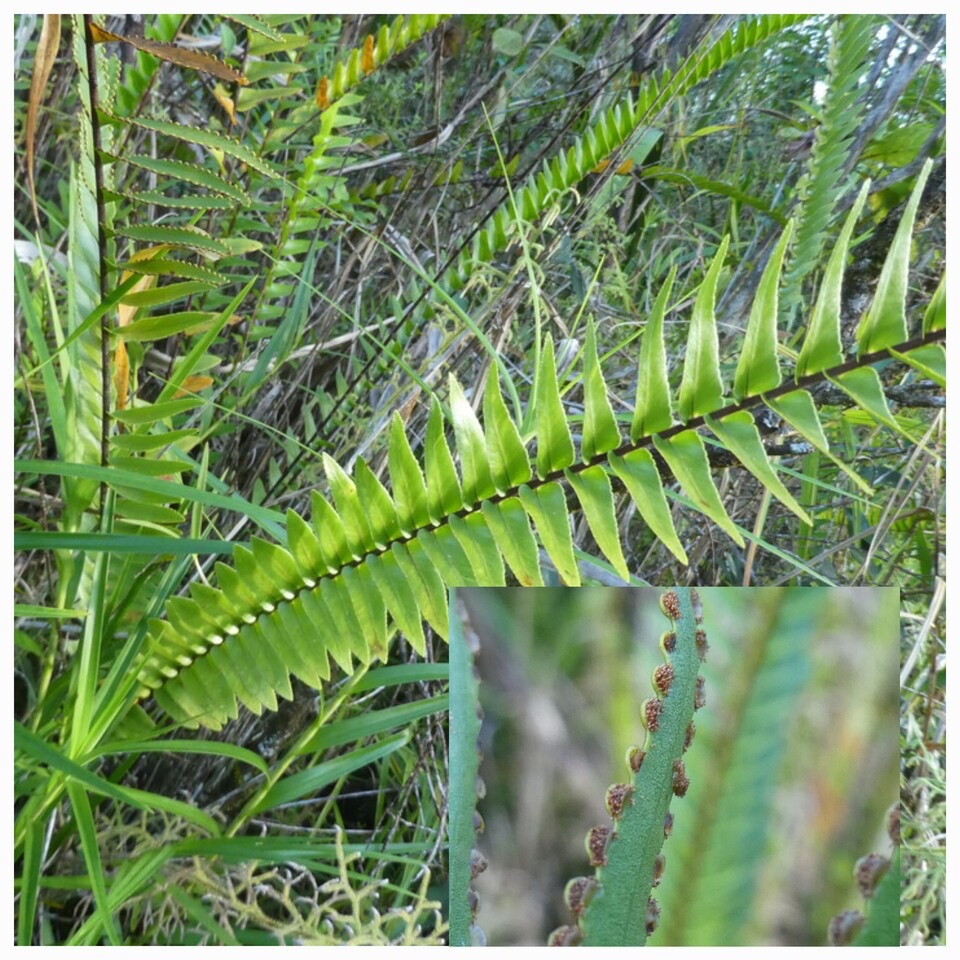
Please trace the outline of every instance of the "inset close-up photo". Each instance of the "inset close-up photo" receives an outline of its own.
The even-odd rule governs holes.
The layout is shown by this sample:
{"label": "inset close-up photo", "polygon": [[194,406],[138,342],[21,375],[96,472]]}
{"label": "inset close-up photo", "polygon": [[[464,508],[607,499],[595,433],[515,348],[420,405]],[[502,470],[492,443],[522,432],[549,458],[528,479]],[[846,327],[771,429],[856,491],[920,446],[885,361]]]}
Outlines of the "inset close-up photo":
{"label": "inset close-up photo", "polygon": [[457,589],[451,616],[451,944],[545,945],[763,946],[898,945],[900,933],[898,669],[899,665],[899,591],[890,588],[646,589],[504,589]]}

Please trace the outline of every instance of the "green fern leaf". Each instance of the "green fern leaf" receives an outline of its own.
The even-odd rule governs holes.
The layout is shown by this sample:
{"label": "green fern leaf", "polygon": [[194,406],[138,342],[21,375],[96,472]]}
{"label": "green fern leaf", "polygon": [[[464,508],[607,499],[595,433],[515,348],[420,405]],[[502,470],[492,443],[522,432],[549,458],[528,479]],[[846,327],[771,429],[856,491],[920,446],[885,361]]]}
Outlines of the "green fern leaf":
{"label": "green fern leaf", "polygon": [[743,539],[724,508],[710,473],[710,468],[702,438],[695,431],[687,430],[675,436],[667,438],[655,436],[654,443],[685,491],[701,511],[709,517],[739,545],[743,547]]}
{"label": "green fern leaf", "polygon": [[538,548],[525,511],[519,499],[512,497],[497,503],[485,502],[482,507],[484,518],[502,554],[521,585],[526,586],[544,586],[539,561]]}
{"label": "green fern leaf", "polygon": [[655,535],[668,547],[681,564],[688,565],[687,555],[677,535],[665,497],[659,471],[652,455],[648,450],[639,449],[630,452],[621,458],[613,453],[610,457],[611,467],[627,488],[644,521]]}
{"label": "green fern leaf", "polygon": [[693,417],[711,412],[722,406],[723,390],[719,367],[719,349],[715,311],[716,287],[729,242],[729,237],[725,236],[712,262],[695,301],[686,348],[679,396],[678,411],[681,421],[686,422]]}
{"label": "green fern leaf", "polygon": [[849,214],[831,255],[817,299],[806,336],[797,362],[796,375],[798,379],[808,373],[815,373],[840,363],[843,357],[840,336],[841,287],[848,247],[853,230],[868,195],[870,180],[864,183],[856,201]]}
{"label": "green fern leaf", "polygon": [[582,447],[581,451],[584,462],[590,462],[595,455],[605,453],[619,446],[621,439],[615,416],[611,407],[607,388],[603,378],[597,354],[595,328],[591,319],[588,328],[584,351],[584,386],[585,408]]}
{"label": "green fern leaf", "polygon": [[664,313],[676,274],[675,265],[671,270],[656,299],[641,342],[638,373],[638,382],[635,409],[631,426],[631,439],[635,442],[641,438],[667,429],[673,425],[671,394],[668,381],[666,351],[663,330]]}
{"label": "green fern leaf", "polygon": [[530,462],[516,425],[507,411],[500,387],[497,367],[493,366],[489,372],[484,393],[484,417],[487,433],[487,446],[491,470],[498,490],[501,494],[510,488],[529,482],[533,473]]}
{"label": "green fern leaf", "polygon": [[717,420],[707,415],[707,423],[717,437],[761,483],[766,489],[804,522],[812,525],[811,519],[786,488],[773,469],[764,448],[756,425],[751,414],[746,411],[740,411]]}
{"label": "green fern leaf", "polygon": [[538,446],[537,451],[537,472],[541,479],[572,464],[575,456],[573,442],[559,393],[552,337],[548,334],[545,341],[538,378],[536,401]]}
{"label": "green fern leaf", "polygon": [[860,322],[856,334],[859,354],[869,354],[904,341],[908,338],[905,306],[911,242],[916,214],[923,190],[933,166],[933,160],[928,158],[922,169],[897,229],[894,239],[883,266],[872,303]]}
{"label": "green fern leaf", "polygon": [[564,472],[580,502],[589,527],[601,551],[610,561],[616,571],[628,583],[631,577],[622,552],[618,531],[612,491],[609,478],[602,466],[596,465],[578,473],[568,470]]}
{"label": "green fern leaf", "polygon": [[580,577],[574,554],[565,499],[561,485],[554,483],[548,483],[533,489],[525,485],[519,489],[521,503],[533,521],[545,550],[556,568],[562,582],[567,586],[580,586]]}
{"label": "green fern leaf", "polygon": [[738,403],[746,396],[753,396],[773,390],[781,384],[782,377],[777,356],[777,327],[779,282],[784,255],[792,233],[794,222],[790,220],[766,266],[755,296],[741,354],[735,374],[733,394]]}
{"label": "green fern leaf", "polygon": [[456,379],[451,374],[449,381],[451,417],[455,431],[456,445],[460,455],[463,482],[462,486],[465,504],[471,504],[491,496],[495,488],[488,461],[487,443],[483,431],[475,414]]}

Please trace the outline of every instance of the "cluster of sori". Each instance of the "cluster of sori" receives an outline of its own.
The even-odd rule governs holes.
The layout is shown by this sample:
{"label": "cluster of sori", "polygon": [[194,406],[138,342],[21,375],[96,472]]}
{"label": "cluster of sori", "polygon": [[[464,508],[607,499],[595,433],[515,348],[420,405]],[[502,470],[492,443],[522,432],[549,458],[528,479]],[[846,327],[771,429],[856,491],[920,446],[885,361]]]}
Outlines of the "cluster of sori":
{"label": "cluster of sori", "polygon": [[[606,805],[612,824],[593,827],[587,834],[585,844],[590,864],[597,872],[595,877],[576,877],[566,884],[564,899],[574,921],[553,931],[547,940],[550,946],[570,946],[582,944],[584,937],[582,921],[591,902],[603,888],[603,869],[607,864],[608,847],[618,836],[618,827],[626,809],[634,803],[645,756],[654,746],[665,702],[670,695],[676,675],[673,659],[677,644],[677,634],[672,628],[661,635],[660,646],[665,662],[654,669],[651,681],[656,695],[644,701],[641,707],[641,719],[646,731],[644,747],[632,746],[627,751],[626,762],[631,775],[631,782],[613,784],[607,788]],[[709,647],[703,626],[702,606],[696,590],[691,590],[690,596],[695,622],[695,647],[700,663],[705,659]],[[681,756],[672,760],[672,794],[677,797],[685,796],[690,784]],[[669,590],[660,599],[662,612],[673,622],[681,618],[680,598],[675,591]],[[655,930],[660,916],[660,905],[650,896],[646,906],[646,930],[648,937]],[[665,868],[665,856],[659,851],[654,858],[651,889],[659,885]],[[705,684],[702,676],[697,676],[694,691],[694,710],[702,708],[705,703]],[[696,725],[692,721],[687,725],[681,752],[686,752],[693,740]],[[663,840],[670,836],[674,815],[667,810],[663,822]]]}

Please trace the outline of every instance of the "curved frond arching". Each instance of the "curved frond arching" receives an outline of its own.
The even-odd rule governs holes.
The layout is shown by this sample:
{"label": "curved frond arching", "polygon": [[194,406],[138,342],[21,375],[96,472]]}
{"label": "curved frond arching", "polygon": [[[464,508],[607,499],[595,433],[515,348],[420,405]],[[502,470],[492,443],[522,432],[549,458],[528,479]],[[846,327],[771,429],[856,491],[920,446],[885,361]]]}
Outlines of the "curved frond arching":
{"label": "curved frond arching", "polygon": [[[422,650],[421,619],[447,637],[447,587],[504,585],[508,568],[523,585],[543,583],[542,557],[548,558],[566,585],[580,585],[571,532],[571,513],[581,512],[601,553],[624,580],[629,578],[614,507],[613,479],[621,480],[653,532],[681,561],[686,558],[664,498],[663,479],[675,480],[694,507],[739,544],[743,536],[727,514],[712,474],[703,433],[707,430],[755,475],[763,487],[804,521],[810,519],[778,476],[749,410],[762,402],[783,415],[808,441],[831,453],[810,386],[828,379],[840,386],[861,410],[896,429],[903,429],[890,412],[871,363],[942,340],[940,330],[895,344],[870,321],[857,330],[858,360],[796,372],[794,381],[779,385],[783,359],[770,353],[770,309],[778,279],[783,242],[757,292],[735,378],[738,401],[724,405],[726,386],[715,347],[714,285],[727,247],[722,245],[708,271],[689,326],[687,356],[698,355],[684,373],[678,406],[688,419],[674,424],[669,397],[658,398],[642,387],[648,372],[664,383],[661,326],[655,317],[642,344],[631,440],[622,443],[596,352],[595,330],[588,329],[584,359],[585,409],[579,462],[569,418],[561,401],[552,343],[547,336],[528,422],[533,424],[532,450],[506,407],[496,374],[487,379],[480,418],[457,380],[450,379],[451,448],[440,403],[433,399],[421,459],[412,450],[399,415],[395,414],[388,441],[388,484],[359,457],[351,475],[327,454],[322,457],[331,499],[314,492],[312,524],[290,513],[286,547],[256,539],[235,551],[235,569],[218,565],[219,589],[194,588],[191,596],[170,600],[167,619],[153,623],[152,643],[140,666],[141,697],[153,692],[161,706],[178,721],[218,727],[237,712],[237,700],[256,712],[276,706],[276,696],[289,697],[291,673],[312,686],[331,674],[331,658],[341,670],[387,657],[390,640],[399,631]],[[907,266],[907,246],[895,241],[886,260],[890,281]],[[811,342],[840,324],[839,315],[824,309],[807,335]],[[863,351],[866,337],[882,336],[883,350]],[[903,310],[902,301],[884,294],[883,310]],[[883,330],[902,329],[884,313]],[[828,270],[825,285],[841,280]]]}

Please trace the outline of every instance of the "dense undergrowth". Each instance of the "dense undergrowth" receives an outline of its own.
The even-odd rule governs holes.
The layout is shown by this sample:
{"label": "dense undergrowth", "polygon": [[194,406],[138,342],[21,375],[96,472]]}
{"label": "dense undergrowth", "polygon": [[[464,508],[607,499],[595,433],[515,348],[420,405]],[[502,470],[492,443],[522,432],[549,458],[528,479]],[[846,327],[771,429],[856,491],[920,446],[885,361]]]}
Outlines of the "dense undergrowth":
{"label": "dense undergrowth", "polygon": [[[446,586],[507,583],[898,586],[902,594],[903,942],[939,943],[943,935],[943,412],[945,96],[942,17],[360,16],[62,18],[16,18],[15,330],[17,919],[19,943],[427,941],[444,936]],[[362,902],[341,919],[320,908],[351,885]]]}

